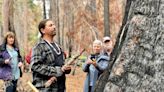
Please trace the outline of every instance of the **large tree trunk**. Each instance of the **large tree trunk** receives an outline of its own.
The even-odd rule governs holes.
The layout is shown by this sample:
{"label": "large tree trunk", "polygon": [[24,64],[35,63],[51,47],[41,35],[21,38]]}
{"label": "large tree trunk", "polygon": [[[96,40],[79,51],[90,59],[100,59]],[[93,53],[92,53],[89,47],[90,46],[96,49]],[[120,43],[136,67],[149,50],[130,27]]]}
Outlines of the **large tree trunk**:
{"label": "large tree trunk", "polygon": [[[130,1],[131,4],[129,12],[128,19],[121,33],[119,34],[122,34],[116,44],[113,52],[111,57],[110,64],[107,71],[100,77],[100,82],[99,80],[97,86],[98,85],[102,87],[99,88],[98,86],[96,88],[96,92],[100,92],[100,89],[101,88],[103,88],[102,86],[105,86],[105,88],[101,90],[101,91],[104,90],[104,92],[163,92],[164,90],[164,86],[163,88],[164,80],[163,82],[164,76],[164,61],[163,57],[164,49],[164,24],[163,20],[164,10],[164,0],[127,0],[127,5]],[[107,85],[100,85],[100,83],[103,83]],[[103,79],[105,80],[106,77],[108,79],[104,82]]]}
{"label": "large tree trunk", "polygon": [[61,34],[60,29],[60,13],[59,9],[60,5],[59,2],[60,4],[60,0],[56,0],[58,1],[56,2],[57,4],[57,8],[56,6],[57,10],[57,19],[58,23],[57,21],[56,25],[58,29],[58,43],[61,44],[61,40],[60,35]]}
{"label": "large tree trunk", "polygon": [[8,31],[9,31],[9,16],[10,4],[10,0],[3,0],[2,7],[2,17],[3,21],[2,19],[3,27],[3,34]]}
{"label": "large tree trunk", "polygon": [[50,0],[50,17],[55,23],[56,28],[57,32],[57,33],[56,37],[59,44],[60,44],[61,40],[60,42],[60,20],[59,22],[60,18],[60,15],[59,17],[60,11],[59,10],[60,4],[60,0]]}
{"label": "large tree trunk", "polygon": [[24,54],[24,55],[28,54],[25,52],[28,51],[28,43],[27,45],[28,41],[28,32],[29,34],[28,27],[28,15],[27,17],[28,13],[28,4],[27,0],[24,0],[24,10],[23,15],[24,13],[24,19],[23,23],[24,27],[22,28],[24,29],[23,32],[24,30],[23,34],[24,37],[23,42],[23,47],[25,51]]}
{"label": "large tree trunk", "polygon": [[[4,35],[7,31],[11,31],[15,33],[14,22],[14,8],[13,4],[14,6],[14,1],[12,0],[3,0],[2,9],[2,17],[3,21],[2,19],[3,27],[3,33]],[[16,43],[18,46],[18,42],[16,38]]]}

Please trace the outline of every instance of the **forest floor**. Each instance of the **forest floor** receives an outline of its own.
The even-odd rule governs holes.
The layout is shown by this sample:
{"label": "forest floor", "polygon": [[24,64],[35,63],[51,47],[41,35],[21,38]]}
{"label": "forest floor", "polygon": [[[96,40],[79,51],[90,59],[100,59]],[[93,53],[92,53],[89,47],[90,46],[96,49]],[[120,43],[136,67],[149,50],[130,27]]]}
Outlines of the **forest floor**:
{"label": "forest floor", "polygon": [[[70,74],[66,75],[66,92],[82,92],[83,90],[83,88],[85,77],[86,74],[82,71],[81,67],[76,67],[76,71],[74,75]],[[33,92],[30,87],[27,83],[29,81],[31,81],[32,77],[31,72],[26,72],[28,73],[24,73],[22,78],[18,81],[18,92]],[[4,85],[3,81],[0,80],[0,92],[5,92],[3,91],[4,89]]]}

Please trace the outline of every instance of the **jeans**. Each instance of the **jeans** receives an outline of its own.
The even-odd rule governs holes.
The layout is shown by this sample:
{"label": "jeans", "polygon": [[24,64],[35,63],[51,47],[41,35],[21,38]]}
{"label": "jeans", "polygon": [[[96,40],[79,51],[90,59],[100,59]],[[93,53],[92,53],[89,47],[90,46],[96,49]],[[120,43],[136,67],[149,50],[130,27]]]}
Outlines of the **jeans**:
{"label": "jeans", "polygon": [[6,86],[6,92],[16,92],[17,85],[17,81],[19,80],[13,80],[9,82],[8,83]]}

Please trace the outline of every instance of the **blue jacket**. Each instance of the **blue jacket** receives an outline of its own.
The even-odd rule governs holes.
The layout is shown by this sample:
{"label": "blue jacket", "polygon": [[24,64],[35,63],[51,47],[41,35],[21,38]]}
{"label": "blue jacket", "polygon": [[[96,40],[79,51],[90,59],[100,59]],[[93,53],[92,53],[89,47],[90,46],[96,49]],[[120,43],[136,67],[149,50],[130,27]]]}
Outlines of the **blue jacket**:
{"label": "blue jacket", "polygon": [[[88,92],[89,91],[89,87],[91,81],[92,83],[92,87],[91,92],[95,91],[94,90],[95,85],[97,80],[99,77],[101,73],[103,73],[104,70],[107,69],[109,62],[109,56],[102,54],[100,54],[96,60],[97,66],[96,67],[93,65],[91,65],[84,63],[83,67],[82,67],[84,72],[87,72],[87,75],[84,86],[84,92]],[[89,58],[91,57],[90,55]]]}

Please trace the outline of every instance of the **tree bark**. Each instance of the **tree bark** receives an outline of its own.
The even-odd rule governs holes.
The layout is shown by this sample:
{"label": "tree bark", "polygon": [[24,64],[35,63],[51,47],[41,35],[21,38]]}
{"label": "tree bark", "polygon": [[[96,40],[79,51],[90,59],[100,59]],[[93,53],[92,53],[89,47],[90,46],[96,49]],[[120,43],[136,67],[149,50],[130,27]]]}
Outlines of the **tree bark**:
{"label": "tree bark", "polygon": [[9,9],[10,0],[3,0],[2,7],[2,16],[3,22],[2,20],[3,26],[3,34],[8,31],[9,31],[9,13],[10,7]]}
{"label": "tree bark", "polygon": [[109,23],[109,0],[104,0],[104,36],[110,36]]}
{"label": "tree bark", "polygon": [[43,4],[43,18],[46,19],[47,18],[46,13],[46,1],[44,0],[42,0]]}
{"label": "tree bark", "polygon": [[60,29],[60,9],[59,11],[60,4],[60,0],[57,0],[57,21],[56,25],[57,23],[58,33],[58,43],[61,44],[61,40],[60,35],[61,34]]}
{"label": "tree bark", "polygon": [[[108,92],[163,92],[164,90],[163,83],[164,85],[163,77],[164,79],[164,61],[163,57],[164,49],[164,30],[163,32],[164,26],[163,18],[164,16],[164,0],[129,0],[131,4],[129,12],[128,19],[125,25],[122,30],[123,30],[121,37],[122,38],[121,42],[114,47],[117,47],[121,49],[118,49],[119,53],[118,52],[114,50],[112,53],[116,53],[116,57],[111,57],[111,61],[107,71],[100,77],[100,81],[97,85],[102,86],[99,84],[104,82],[105,86],[101,91]],[[101,88],[96,87],[95,92],[99,92],[97,91]],[[108,79],[105,81],[101,80],[105,77]],[[114,62],[112,66],[111,62]]]}
{"label": "tree bark", "polygon": [[[2,15],[3,23],[2,21],[3,25],[3,33],[4,35],[7,31],[11,31],[15,33],[16,35],[14,25],[14,5],[13,7],[14,1],[12,0],[3,0],[2,11]],[[18,45],[18,42],[16,38],[16,45]]]}
{"label": "tree bark", "polygon": [[[23,15],[24,13],[24,19],[23,23],[24,27],[22,28],[24,29],[23,32],[24,30],[23,35],[23,39],[24,37],[23,42],[23,47],[25,51],[28,51],[28,32],[29,34],[28,27],[28,15],[27,17],[28,13],[28,5],[26,4],[28,4],[27,0],[24,0],[24,10]],[[28,53],[24,52],[24,56],[25,55]]]}

